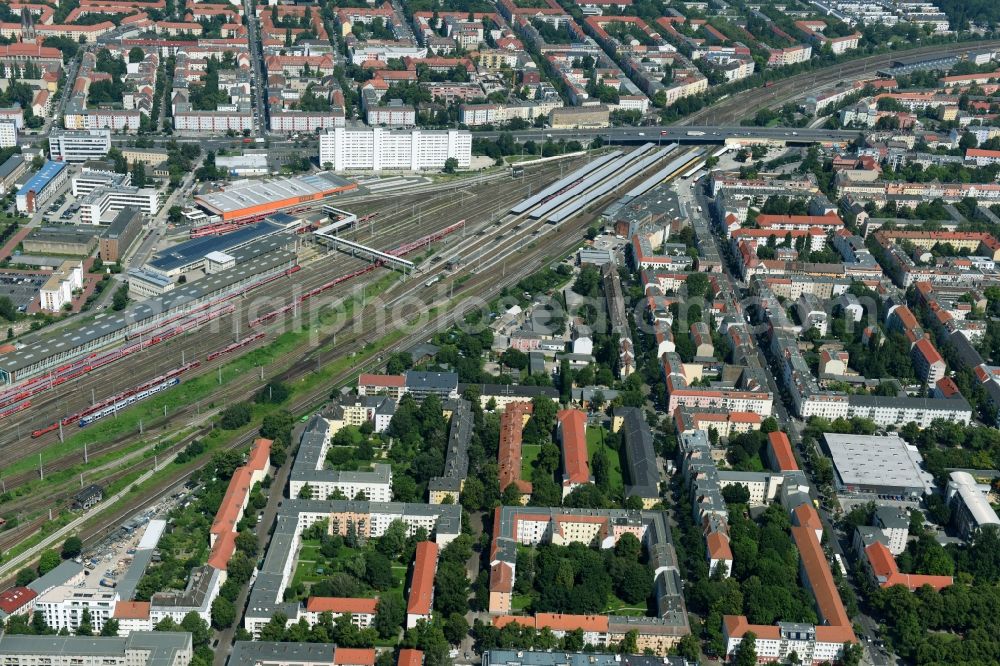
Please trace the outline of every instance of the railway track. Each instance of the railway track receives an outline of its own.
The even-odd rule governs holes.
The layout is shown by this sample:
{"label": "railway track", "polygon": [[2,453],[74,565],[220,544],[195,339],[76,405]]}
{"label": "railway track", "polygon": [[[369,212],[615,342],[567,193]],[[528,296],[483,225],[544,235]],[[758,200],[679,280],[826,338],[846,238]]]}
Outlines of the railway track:
{"label": "railway track", "polygon": [[[259,380],[248,382],[230,382],[213,395],[213,401],[219,404],[226,404],[257,392],[263,383]],[[5,512],[27,513],[53,506],[54,496],[49,492],[44,499],[29,496],[2,507]],[[475,214],[487,211],[496,204],[464,206],[462,201],[447,201],[425,210],[431,220],[435,213],[445,213],[450,208],[457,208],[456,213]],[[124,435],[113,440],[89,448],[90,458],[96,458],[111,453],[134,440],[134,435]],[[82,462],[82,453],[73,453],[45,464],[45,472],[49,474],[74,467]],[[163,419],[154,420],[147,424],[145,432],[151,432],[167,423],[186,416],[190,418],[197,409],[196,405],[189,405]],[[216,341],[208,343],[201,339],[205,337],[200,330],[193,338],[199,339],[195,349],[189,350],[187,360],[201,358],[202,350],[215,348]],[[8,489],[15,488],[36,478],[38,473],[33,470],[5,479]],[[384,239],[405,238],[406,231],[413,226],[405,220],[383,233]],[[302,291],[318,286],[329,277],[325,272],[300,281]],[[300,350],[292,350],[271,363],[272,367],[280,368],[291,363],[293,357],[301,354]],[[119,478],[149,464],[148,459],[140,459],[115,474]],[[209,372],[215,367],[229,361],[231,357],[221,357],[215,365],[203,361],[202,371]],[[45,439],[34,441],[38,447],[49,445],[58,438],[58,433],[53,432]],[[87,481],[107,483],[115,480],[115,476],[110,474],[102,476],[91,476]],[[522,198],[522,193],[516,188],[507,198],[511,204]],[[61,498],[69,497],[77,488],[67,483]],[[191,438],[160,453],[166,455],[183,447]],[[171,352],[162,349],[156,358],[170,357]],[[153,442],[143,449],[154,447]],[[345,263],[338,266],[343,270]]]}
{"label": "railway track", "polygon": [[802,97],[803,91],[814,90],[819,86],[826,86],[842,80],[854,80],[866,74],[874,74],[878,69],[888,66],[896,59],[957,52],[1000,46],[1000,40],[993,40],[958,44],[936,45],[908,50],[899,53],[883,54],[861,58],[819,70],[801,73],[776,82],[770,88],[755,88],[730,95],[727,99],[693,113],[678,121],[678,125],[693,125],[714,124],[718,125],[737,124],[745,118],[752,116],[760,109],[780,107],[784,104]]}
{"label": "railway track", "polygon": [[[580,214],[563,223],[551,233],[540,239],[534,240],[511,260],[511,272],[497,277],[496,266],[471,275],[454,291],[457,274],[449,275],[453,290],[445,297],[443,289],[429,302],[424,302],[423,312],[458,302],[466,297],[479,296],[488,299],[496,295],[542,263],[570,250],[580,243],[579,231],[591,223],[596,215],[584,211],[599,209],[619,196],[613,192],[592,203]],[[358,313],[362,324],[342,336],[337,344],[337,330],[324,332],[316,345],[274,378],[289,382],[303,378],[314,370],[313,355],[336,349],[342,357],[364,351],[365,347],[395,330],[398,322],[387,322],[374,314],[384,306],[382,299],[376,299]],[[383,364],[383,358],[394,351],[406,348],[450,324],[461,308],[444,308],[445,319],[433,319],[412,330],[395,342],[379,349],[375,359],[364,357],[307,393],[296,395],[287,407],[294,414],[304,413],[328,401],[331,388],[349,383],[359,372],[374,369]],[[178,469],[178,474],[169,476],[128,503],[112,511],[108,517],[81,531],[81,537],[86,540],[105,533],[108,528],[142,507],[165,490],[183,482],[194,471]],[[420,280],[397,283],[385,291],[392,298],[417,297],[428,292]],[[256,435],[252,430],[237,437],[226,448],[235,449],[248,445]],[[484,236],[470,245],[471,249],[482,249],[497,241],[491,236]],[[322,298],[309,301],[309,309],[316,310],[329,306]],[[529,237],[530,225],[513,232],[517,236]],[[206,425],[190,435],[191,439],[202,435],[212,426]],[[279,317],[274,326],[283,326],[286,320]],[[243,399],[253,394],[254,390],[244,393]],[[127,475],[131,471],[121,470],[120,475]],[[440,266],[431,272],[441,271]]]}

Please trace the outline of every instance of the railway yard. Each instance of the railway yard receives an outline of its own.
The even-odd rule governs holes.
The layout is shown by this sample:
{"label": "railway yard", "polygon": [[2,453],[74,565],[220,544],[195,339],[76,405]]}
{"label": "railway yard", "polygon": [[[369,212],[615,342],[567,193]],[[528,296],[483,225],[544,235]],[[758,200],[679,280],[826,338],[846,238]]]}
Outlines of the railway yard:
{"label": "railway yard", "polygon": [[[560,256],[579,244],[579,233],[626,184],[669,179],[692,171],[703,151],[648,145],[629,154],[613,151],[590,157],[572,156],[525,169],[523,176],[461,189],[446,188],[379,199],[362,194],[338,199],[336,205],[371,221],[339,234],[343,239],[393,255],[423,258],[409,278],[391,278],[382,264],[332,250],[319,235],[299,234],[296,266],[285,269],[249,293],[239,292],[129,336],[124,348],[142,347],[96,368],[108,350],[100,350],[62,364],[71,368],[55,377],[44,373],[31,386],[48,386],[30,397],[30,405],[3,418],[0,452],[10,463],[2,479],[6,499],[0,510],[21,517],[19,526],[0,535],[0,549],[7,550],[37,533],[50,516],[64,509],[83,483],[109,485],[161,464],[211,429],[211,417],[223,406],[250,398],[268,381],[297,382],[338,358],[352,361],[312,390],[296,394],[288,408],[297,416],[322,402],[334,388],[363,370],[378,367],[391,352],[406,348],[452,322],[424,314],[453,313],[465,297],[490,298],[534,268]],[[70,438],[92,421],[116,419],[133,401],[211,374],[220,382],[208,400],[185,404],[147,417],[136,430],[82,443]],[[157,483],[83,528],[80,536],[91,537],[190,475],[191,467],[176,466]],[[298,344],[266,358],[266,366],[252,372],[230,372],[227,364],[306,322],[312,338],[306,350]],[[0,394],[0,404],[8,411],[25,387],[21,383]],[[254,431],[233,437],[225,446],[237,449],[253,439]],[[353,296],[356,305],[332,318],[334,305]],[[390,344],[379,345],[378,355],[366,354],[371,342],[392,334]],[[416,319],[418,324],[403,327],[385,312],[406,313],[396,319]],[[10,561],[4,563],[0,578],[9,577],[16,569]],[[372,284],[379,286],[377,299],[364,292]]]}

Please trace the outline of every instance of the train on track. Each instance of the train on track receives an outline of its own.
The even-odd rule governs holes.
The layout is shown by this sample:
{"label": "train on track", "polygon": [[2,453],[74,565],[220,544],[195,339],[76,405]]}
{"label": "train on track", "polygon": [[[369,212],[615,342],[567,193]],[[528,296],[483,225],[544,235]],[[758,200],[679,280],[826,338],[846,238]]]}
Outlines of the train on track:
{"label": "train on track", "polygon": [[32,438],[37,438],[58,428],[60,423],[65,426],[86,418],[104,409],[127,400],[148,390],[153,387],[176,379],[179,383],[179,376],[184,373],[201,365],[201,361],[194,361],[174,369],[166,373],[99,402],[85,409],[65,417],[44,428],[35,430],[31,434]]}
{"label": "train on track", "polygon": [[100,419],[113,414],[134,404],[180,383],[180,379],[176,377],[169,380],[164,381],[113,403],[88,415],[81,418],[77,424],[81,427],[85,427]]}

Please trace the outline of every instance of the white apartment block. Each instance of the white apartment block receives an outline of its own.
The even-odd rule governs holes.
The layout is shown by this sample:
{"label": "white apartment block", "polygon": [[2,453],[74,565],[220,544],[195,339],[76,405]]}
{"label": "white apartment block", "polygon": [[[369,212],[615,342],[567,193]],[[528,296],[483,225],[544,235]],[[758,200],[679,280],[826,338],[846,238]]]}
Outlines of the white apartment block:
{"label": "white apartment block", "polygon": [[142,112],[138,111],[110,111],[89,110],[81,112],[68,113],[64,116],[63,123],[65,130],[86,130],[107,128],[116,131],[135,131],[139,130]]}
{"label": "white apartment block", "polygon": [[248,112],[210,112],[193,111],[189,112],[176,112],[173,119],[175,130],[180,131],[207,132],[225,132],[229,130],[240,132],[253,129],[253,121],[252,114]]}
{"label": "white apartment block", "polygon": [[335,171],[360,170],[370,171],[393,170],[417,171],[442,169],[449,158],[457,160],[459,168],[468,168],[471,161],[471,134],[467,131],[454,130],[440,131],[415,130],[407,131],[392,131],[379,128],[350,129],[338,128],[320,136],[319,161],[321,165],[331,164]]}
{"label": "white apartment block", "polygon": [[56,270],[50,276],[40,290],[40,305],[41,309],[52,312],[58,312],[67,304],[72,302],[73,290],[82,289],[82,264],[78,261],[66,261]]}
{"label": "white apartment block", "polygon": [[88,609],[91,617],[91,627],[95,633],[99,633],[103,628],[105,621],[112,617],[118,597],[117,591],[107,589],[79,588],[67,586],[58,586],[37,598],[35,604],[35,611],[42,614],[48,626],[56,630],[67,629],[74,633],[80,626],[84,609]]}
{"label": "white apartment block", "polygon": [[87,130],[54,130],[50,133],[49,140],[50,159],[57,161],[74,162],[82,162],[102,158],[107,155],[111,148],[111,129],[89,129]]}
{"label": "white apartment block", "polygon": [[16,123],[12,120],[2,120],[0,123],[0,148],[16,147],[18,135]]}

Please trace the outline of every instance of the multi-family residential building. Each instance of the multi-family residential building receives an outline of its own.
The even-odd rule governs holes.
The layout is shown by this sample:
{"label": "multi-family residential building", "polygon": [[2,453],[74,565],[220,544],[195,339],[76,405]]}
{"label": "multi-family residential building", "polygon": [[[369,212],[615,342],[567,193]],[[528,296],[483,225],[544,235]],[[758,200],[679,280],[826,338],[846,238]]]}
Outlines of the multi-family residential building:
{"label": "multi-family residential building", "polygon": [[189,632],[136,631],[129,634],[126,638],[95,636],[5,635],[0,641],[0,665],[5,666],[187,666],[193,657],[192,636]]}
{"label": "multi-family residential building", "polygon": [[468,168],[471,161],[471,135],[468,131],[450,130],[441,131],[425,130],[393,131],[375,127],[364,129],[337,128],[320,135],[320,165],[331,165],[335,171],[358,170],[378,171],[385,170],[403,170],[408,171],[439,170],[444,168],[447,160],[454,159],[459,168]]}
{"label": "multi-family residential building", "polygon": [[373,464],[370,471],[336,471],[326,469],[326,460],[332,434],[330,423],[320,415],[315,415],[308,423],[300,438],[299,448],[289,479],[289,494],[293,497],[304,497],[310,499],[325,500],[337,497],[350,500],[364,498],[370,501],[387,502],[392,499],[392,473],[389,465],[381,463]]}

